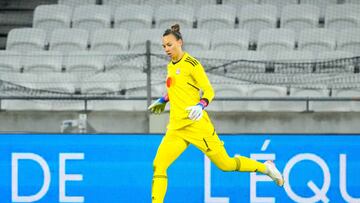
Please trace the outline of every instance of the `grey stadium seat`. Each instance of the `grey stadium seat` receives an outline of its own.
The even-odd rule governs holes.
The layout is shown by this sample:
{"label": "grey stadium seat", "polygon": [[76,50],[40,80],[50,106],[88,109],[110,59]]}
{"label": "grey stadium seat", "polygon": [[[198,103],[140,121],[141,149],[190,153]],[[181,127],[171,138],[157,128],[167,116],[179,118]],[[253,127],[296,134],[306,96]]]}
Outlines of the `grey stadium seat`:
{"label": "grey stadium seat", "polygon": [[0,69],[1,71],[12,72],[20,72],[21,67],[21,61],[23,58],[23,54],[20,53],[20,52],[4,50],[0,50]]}
{"label": "grey stadium seat", "polygon": [[148,5],[124,5],[126,6],[121,6],[116,8],[114,16],[115,20],[114,21],[114,27],[117,28],[121,28],[130,30],[130,31],[138,29],[142,29],[151,28],[152,26],[153,12],[154,12],[152,7]]}
{"label": "grey stadium seat", "polygon": [[236,9],[228,5],[206,5],[201,7],[200,8],[199,12],[197,15],[198,28],[203,29],[207,29],[211,31],[218,29],[226,29],[235,28]]}
{"label": "grey stadium seat", "polygon": [[248,30],[242,29],[220,29],[222,30],[217,30],[213,32],[211,43],[211,49],[215,50],[228,51],[233,51],[248,50],[250,42],[250,33]]}
{"label": "grey stadium seat", "polygon": [[342,29],[351,28],[360,28],[360,5],[358,4],[343,4],[339,5],[333,5],[326,8],[325,19],[325,27],[329,29],[342,30]]}
{"label": "grey stadium seat", "polygon": [[[268,97],[273,98],[286,97],[287,92],[287,88],[285,87],[276,86],[264,85],[255,85],[249,87],[247,96],[252,97],[262,97],[260,98]],[[289,109],[288,108],[284,108],[284,103],[286,102],[280,101],[250,101],[252,102],[248,102],[247,110],[250,111],[289,111]]]}
{"label": "grey stadium seat", "polygon": [[75,8],[72,21],[73,21],[72,27],[76,28],[85,29],[91,32],[100,29],[106,28],[110,28],[111,26],[111,10],[110,6],[100,5],[82,5],[84,6],[79,6]]}
{"label": "grey stadium seat", "polygon": [[6,49],[9,50],[22,52],[39,51],[43,50],[45,49],[46,41],[46,34],[44,30],[35,28],[19,28],[15,29],[12,29],[9,33],[8,35]]}
{"label": "grey stadium seat", "polygon": [[320,9],[320,17],[323,18],[324,18],[325,14],[325,11],[328,6],[332,5],[337,4],[337,1],[339,0],[300,0],[300,4],[305,5],[303,4],[308,4],[316,6]]}
{"label": "grey stadium seat", "polygon": [[156,51],[162,51],[162,43],[161,38],[163,33],[163,29],[141,29],[131,32],[130,39],[130,50],[135,51],[139,51],[145,53],[146,49],[145,45],[147,40],[151,40],[151,50]]}
{"label": "grey stadium seat", "polygon": [[258,34],[262,29],[271,28],[275,28],[277,23],[277,10],[276,6],[264,4],[265,5],[258,5],[254,4],[256,5],[247,5],[241,8],[240,12],[238,12],[239,24],[239,28],[247,29],[250,31],[251,41],[255,42],[258,36]]}
{"label": "grey stadium seat", "polygon": [[168,5],[175,4],[176,2],[176,0],[143,0],[142,4],[149,5],[154,7],[158,7],[160,5]]}
{"label": "grey stadium seat", "polygon": [[169,28],[176,23],[180,24],[181,28],[192,28],[195,19],[194,16],[194,8],[190,6],[182,5],[163,5],[158,8],[155,13],[155,17],[156,27],[159,28],[165,29]]}
{"label": "grey stadium seat", "polygon": [[141,4],[142,0],[102,0],[102,3],[105,5],[109,5],[114,8],[115,7],[131,4],[139,4],[137,5]]}
{"label": "grey stadium seat", "polygon": [[66,72],[73,73],[78,73],[82,75],[91,74],[95,72],[100,72],[104,70],[104,63],[105,57],[103,53],[95,51],[80,51],[76,52],[72,52],[71,54],[64,56],[64,65],[66,69]]}
{"label": "grey stadium seat", "polygon": [[257,46],[259,51],[264,51],[270,54],[276,54],[276,52],[280,51],[284,51],[288,50],[289,51],[294,50],[295,46],[295,33],[293,30],[287,29],[278,29],[272,28],[274,29],[265,29],[261,30],[259,36]]}
{"label": "grey stadium seat", "polygon": [[307,29],[300,32],[299,40],[298,45],[298,49],[301,50],[316,51],[314,52],[321,51],[330,51],[335,49],[336,45],[336,32],[332,30],[326,29],[320,29],[316,28],[314,29]]}
{"label": "grey stadium seat", "polygon": [[281,16],[281,28],[285,28],[295,30],[293,31],[299,32],[304,29],[315,28],[319,26],[320,13],[320,9],[317,7],[313,5],[289,5],[284,7]]}
{"label": "grey stadium seat", "polygon": [[201,50],[206,51],[204,50],[209,50],[210,47],[211,35],[209,31],[205,29],[182,29],[181,31],[184,41],[184,49],[191,52],[192,51]]}
{"label": "grey stadium seat", "polygon": [[208,5],[216,4],[218,2],[215,0],[177,0],[178,5],[179,4],[182,4],[192,6],[195,8],[197,8],[201,6]]}
{"label": "grey stadium seat", "polygon": [[41,5],[37,7],[36,8],[34,12],[33,25],[34,28],[38,28],[46,30],[47,34],[47,38],[49,41],[51,34],[51,33],[54,29],[65,28],[70,28],[73,9],[70,7],[66,5],[59,5],[55,4],[53,5]]}
{"label": "grey stadium seat", "polygon": [[260,4],[268,4],[273,5],[277,7],[277,16],[280,17],[283,7],[291,4],[297,4],[298,2],[298,0],[260,0]]}
{"label": "grey stadium seat", "polygon": [[360,28],[347,28],[349,29],[344,29],[338,32],[337,46],[337,50],[340,50],[350,52],[358,56],[360,56]]}
{"label": "grey stadium seat", "polygon": [[66,53],[74,51],[77,51],[86,50],[89,42],[89,34],[87,30],[72,28],[74,29],[58,29],[54,30],[51,36],[50,43],[50,50],[59,51]]}
{"label": "grey stadium seat", "polygon": [[257,4],[258,2],[258,0],[222,0],[222,3],[225,5],[229,5],[236,8],[238,10],[240,10],[243,6],[251,4]]}
{"label": "grey stadium seat", "polygon": [[92,5],[96,4],[96,0],[58,0],[58,4],[61,4],[70,6],[74,7],[84,5],[90,5],[88,4]]}
{"label": "grey stadium seat", "polygon": [[24,57],[23,65],[24,69],[24,72],[61,72],[62,70],[62,62],[63,56],[61,52],[55,51],[39,51],[35,52],[27,53]]}
{"label": "grey stadium seat", "polygon": [[129,36],[130,34],[128,30],[124,29],[112,29],[108,28],[110,29],[101,29],[94,31],[93,36],[91,42],[91,50],[104,52],[105,53],[117,53],[123,51],[127,51],[129,48]]}

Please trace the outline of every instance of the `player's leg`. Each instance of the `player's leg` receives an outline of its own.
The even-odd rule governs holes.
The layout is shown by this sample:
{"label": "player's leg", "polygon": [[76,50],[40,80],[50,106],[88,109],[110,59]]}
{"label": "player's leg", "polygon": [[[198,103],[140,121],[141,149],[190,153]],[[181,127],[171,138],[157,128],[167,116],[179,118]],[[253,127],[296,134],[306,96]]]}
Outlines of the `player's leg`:
{"label": "player's leg", "polygon": [[173,136],[174,131],[168,131],[162,141],[159,147],[155,158],[153,164],[154,171],[152,185],[152,203],[163,203],[167,188],[167,170],[170,165],[179,157],[184,150],[188,147],[189,143],[183,139],[177,136]]}
{"label": "player's leg", "polygon": [[203,150],[208,157],[218,168],[224,171],[229,171],[252,172],[259,172],[267,175],[274,180],[277,185],[281,186],[285,183],[281,174],[275,166],[273,162],[269,161],[262,163],[250,158],[243,156],[239,156],[237,155],[233,157],[229,157],[223,144],[220,140],[215,132],[213,136],[204,138],[204,142],[206,142],[207,149]]}
{"label": "player's leg", "polygon": [[202,139],[193,139],[188,141],[193,144],[207,155],[212,162],[220,169],[224,171],[230,171],[253,172],[259,172],[267,175],[273,179],[279,186],[282,186],[284,181],[282,176],[273,163],[271,162],[262,163],[244,156],[240,156],[230,157],[227,153],[223,143],[219,138],[211,122],[203,121],[189,127],[186,132],[191,135],[187,137],[196,137],[195,135],[202,137]]}
{"label": "player's leg", "polygon": [[222,141],[219,138],[216,132],[212,132],[214,133],[210,136],[204,137],[203,142],[204,140],[205,147],[207,148],[204,152],[215,165],[220,169],[224,171],[231,171],[252,172],[257,172],[266,173],[266,166],[262,163],[244,156],[238,156],[230,157],[227,152]]}

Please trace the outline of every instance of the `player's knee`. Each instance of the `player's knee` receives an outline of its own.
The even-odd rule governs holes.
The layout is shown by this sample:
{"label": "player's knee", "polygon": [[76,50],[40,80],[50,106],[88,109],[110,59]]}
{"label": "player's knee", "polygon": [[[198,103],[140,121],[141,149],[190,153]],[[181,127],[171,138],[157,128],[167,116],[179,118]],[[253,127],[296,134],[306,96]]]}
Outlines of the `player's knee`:
{"label": "player's knee", "polygon": [[162,164],[154,161],[153,164],[153,170],[154,174],[157,174],[166,175],[167,167],[166,167]]}

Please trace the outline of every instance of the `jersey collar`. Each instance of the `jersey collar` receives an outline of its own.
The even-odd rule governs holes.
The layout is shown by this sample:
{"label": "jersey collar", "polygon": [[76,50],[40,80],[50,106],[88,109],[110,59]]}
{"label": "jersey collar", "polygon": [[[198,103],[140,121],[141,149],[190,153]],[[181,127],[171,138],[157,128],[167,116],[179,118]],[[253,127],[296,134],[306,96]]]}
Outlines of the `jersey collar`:
{"label": "jersey collar", "polygon": [[172,64],[174,65],[180,62],[185,56],[186,54],[187,56],[187,52],[184,52],[184,53],[181,59],[175,62],[171,61]]}

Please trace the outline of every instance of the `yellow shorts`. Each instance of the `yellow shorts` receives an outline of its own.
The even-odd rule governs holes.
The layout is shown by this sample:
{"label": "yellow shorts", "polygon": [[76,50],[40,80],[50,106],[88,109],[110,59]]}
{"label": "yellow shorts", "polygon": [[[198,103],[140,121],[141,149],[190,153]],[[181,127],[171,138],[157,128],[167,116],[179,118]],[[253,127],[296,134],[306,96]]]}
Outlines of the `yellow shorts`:
{"label": "yellow shorts", "polygon": [[176,136],[181,138],[187,142],[192,144],[198,148],[202,151],[207,154],[213,154],[217,152],[223,148],[224,143],[219,138],[211,121],[206,119],[202,119],[199,121],[195,122],[192,124],[179,129],[174,129],[176,130],[169,129],[166,133],[165,137],[167,137]]}

